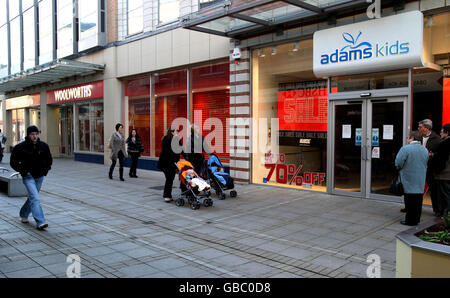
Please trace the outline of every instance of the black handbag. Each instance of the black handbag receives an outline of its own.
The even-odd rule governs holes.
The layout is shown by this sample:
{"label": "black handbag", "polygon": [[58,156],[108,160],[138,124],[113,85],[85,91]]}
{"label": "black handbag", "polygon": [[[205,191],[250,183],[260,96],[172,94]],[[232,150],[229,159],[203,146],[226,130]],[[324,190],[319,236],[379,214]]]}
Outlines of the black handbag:
{"label": "black handbag", "polygon": [[404,190],[400,177],[399,173],[397,173],[394,177],[391,183],[391,185],[389,191],[395,195],[399,196],[404,195]]}

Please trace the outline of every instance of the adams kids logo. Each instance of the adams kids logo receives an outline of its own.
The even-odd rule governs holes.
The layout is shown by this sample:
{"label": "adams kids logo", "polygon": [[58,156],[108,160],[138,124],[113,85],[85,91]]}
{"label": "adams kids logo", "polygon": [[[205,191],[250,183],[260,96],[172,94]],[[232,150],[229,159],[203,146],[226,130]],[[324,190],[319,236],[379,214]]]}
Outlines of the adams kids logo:
{"label": "adams kids logo", "polygon": [[320,64],[325,65],[335,63],[361,60],[406,54],[410,52],[409,42],[404,42],[402,43],[398,40],[394,42],[378,43],[374,45],[368,41],[359,42],[362,32],[360,31],[356,38],[351,34],[346,32],[342,34],[342,37],[347,44],[347,45],[340,49],[336,49],[333,53],[321,55]]}

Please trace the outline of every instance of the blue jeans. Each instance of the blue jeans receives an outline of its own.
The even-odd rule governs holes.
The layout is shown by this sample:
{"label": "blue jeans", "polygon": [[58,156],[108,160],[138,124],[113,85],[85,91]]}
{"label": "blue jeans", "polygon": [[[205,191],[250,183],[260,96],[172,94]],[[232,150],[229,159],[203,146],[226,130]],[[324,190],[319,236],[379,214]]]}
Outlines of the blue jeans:
{"label": "blue jeans", "polygon": [[23,178],[23,182],[28,192],[28,199],[22,207],[20,211],[20,217],[24,218],[28,218],[29,215],[32,214],[38,226],[44,224],[45,222],[44,214],[41,205],[39,196],[39,192],[44,179],[44,176],[38,178],[34,178],[30,175],[32,174],[28,174]]}

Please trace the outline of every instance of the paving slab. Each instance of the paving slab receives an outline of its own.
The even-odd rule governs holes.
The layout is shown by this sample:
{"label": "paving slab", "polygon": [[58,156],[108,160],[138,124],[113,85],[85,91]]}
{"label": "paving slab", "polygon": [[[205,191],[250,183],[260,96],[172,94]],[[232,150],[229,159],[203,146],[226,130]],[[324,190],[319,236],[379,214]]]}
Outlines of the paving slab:
{"label": "paving slab", "polygon": [[[382,277],[395,277],[395,235],[407,229],[399,223],[404,215],[400,213],[401,203],[365,200],[314,192],[236,183],[239,198],[214,201],[213,207],[196,210],[165,203],[161,198],[164,179],[162,172],[139,170],[139,179],[109,180],[106,174],[109,166],[72,161],[67,159],[56,159],[41,189],[41,202],[50,225],[46,232],[36,231],[34,224],[22,225],[17,215],[25,199],[10,198],[0,193],[0,277],[65,277],[68,266],[66,255],[79,254],[81,258],[81,276],[85,278],[96,277],[151,277],[155,278],[216,277],[366,277],[366,257],[375,252],[382,258]],[[433,218],[430,207],[423,207],[422,222]],[[175,178],[173,191],[174,197],[180,194],[178,178]],[[4,159],[6,164],[9,157],[7,153]]]}

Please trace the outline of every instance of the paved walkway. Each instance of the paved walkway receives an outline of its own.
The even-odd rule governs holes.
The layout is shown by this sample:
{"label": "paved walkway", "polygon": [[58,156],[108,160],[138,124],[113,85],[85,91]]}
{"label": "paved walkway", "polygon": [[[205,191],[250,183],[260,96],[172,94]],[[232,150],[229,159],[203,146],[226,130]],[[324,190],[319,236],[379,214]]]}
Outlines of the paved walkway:
{"label": "paved walkway", "polygon": [[[138,170],[139,179],[125,178],[126,182],[119,181],[116,167],[114,180],[107,179],[107,166],[57,159],[42,188],[41,199],[49,228],[44,232],[36,230],[32,216],[29,224],[21,224],[17,213],[26,198],[12,198],[0,194],[0,277],[66,277],[67,255],[76,254],[81,258],[81,277],[270,277],[366,277],[368,255],[375,253],[381,257],[382,277],[395,277],[395,235],[408,228],[399,224],[403,216],[399,211],[401,204],[336,196],[312,192],[284,189],[255,185],[237,185],[238,198],[228,198],[222,201],[214,199],[214,207],[192,210],[187,206],[181,207],[163,202],[161,197],[164,180],[162,173]],[[425,207],[422,221],[432,218],[430,209]],[[173,189],[177,195],[180,189]]]}

